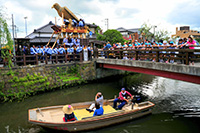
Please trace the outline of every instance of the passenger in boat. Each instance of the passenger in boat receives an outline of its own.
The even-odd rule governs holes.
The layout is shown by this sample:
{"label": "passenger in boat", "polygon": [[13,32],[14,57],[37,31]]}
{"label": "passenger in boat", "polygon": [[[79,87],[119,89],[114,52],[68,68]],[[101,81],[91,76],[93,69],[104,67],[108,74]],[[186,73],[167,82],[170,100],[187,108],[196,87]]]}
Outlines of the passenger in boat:
{"label": "passenger in boat", "polygon": [[[101,92],[98,92],[95,96],[95,102],[100,104],[100,107],[103,107],[103,96]],[[95,103],[92,103],[90,107],[86,109],[86,110],[90,112],[90,113],[96,110]]]}
{"label": "passenger in boat", "polygon": [[95,108],[96,108],[94,112],[93,116],[98,116],[103,115],[104,111],[105,110],[101,107],[103,106],[99,106],[101,105],[97,102],[95,102]]}
{"label": "passenger in boat", "polygon": [[65,105],[63,108],[64,115],[63,120],[65,122],[73,121],[78,120],[76,116],[74,115],[73,108],[71,105]]}
{"label": "passenger in boat", "polygon": [[[128,103],[128,96],[132,97],[130,98],[133,99],[133,97],[129,92],[124,89],[126,88],[122,88],[120,94],[119,92],[119,97],[115,99],[113,104],[113,108],[118,109],[122,109],[123,106]],[[118,108],[116,108],[117,106],[117,102],[118,102],[122,103],[118,106]]]}

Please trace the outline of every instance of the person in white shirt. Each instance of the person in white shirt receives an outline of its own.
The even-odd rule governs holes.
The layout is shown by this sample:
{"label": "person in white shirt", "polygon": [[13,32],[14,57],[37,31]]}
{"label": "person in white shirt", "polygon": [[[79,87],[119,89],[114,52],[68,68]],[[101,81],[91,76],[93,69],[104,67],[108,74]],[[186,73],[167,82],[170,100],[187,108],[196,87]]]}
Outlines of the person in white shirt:
{"label": "person in white shirt", "polygon": [[[101,108],[102,106],[103,108],[103,96],[101,92],[98,92],[95,96],[95,102],[99,103]],[[96,110],[95,105],[95,103],[92,103],[89,108],[86,108],[86,110],[90,112],[90,113]]]}

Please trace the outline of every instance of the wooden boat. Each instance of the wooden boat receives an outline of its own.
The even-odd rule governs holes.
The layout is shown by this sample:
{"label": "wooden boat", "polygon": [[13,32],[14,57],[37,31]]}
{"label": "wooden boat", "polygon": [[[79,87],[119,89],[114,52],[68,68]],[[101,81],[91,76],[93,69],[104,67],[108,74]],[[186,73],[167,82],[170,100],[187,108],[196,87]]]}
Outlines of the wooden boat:
{"label": "wooden boat", "polygon": [[148,101],[139,103],[135,106],[134,107],[130,104],[126,104],[122,109],[123,110],[116,110],[112,107],[113,103],[113,100],[104,100],[104,105],[103,107],[104,111],[104,115],[98,116],[93,117],[93,113],[89,113],[89,112],[85,110],[94,102],[87,102],[70,104],[73,106],[75,115],[78,119],[77,121],[69,122],[63,122],[64,113],[62,112],[63,105],[57,106],[46,107],[31,109],[29,109],[28,117],[28,121],[33,124],[35,124],[44,127],[57,130],[63,130],[73,132],[93,129],[100,128],[114,124],[123,122],[127,121],[147,115],[152,113],[152,109],[154,105],[152,102]]}

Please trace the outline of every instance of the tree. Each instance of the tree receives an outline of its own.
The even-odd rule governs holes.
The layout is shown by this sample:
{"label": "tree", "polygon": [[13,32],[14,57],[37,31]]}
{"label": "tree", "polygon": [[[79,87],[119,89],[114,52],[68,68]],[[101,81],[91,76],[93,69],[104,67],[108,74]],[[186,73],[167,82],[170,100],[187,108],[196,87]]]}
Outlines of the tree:
{"label": "tree", "polygon": [[155,36],[154,34],[155,41],[164,40],[169,40],[170,39],[169,34],[169,32],[164,30],[158,30],[160,31],[156,31]]}
{"label": "tree", "polygon": [[112,43],[110,44],[117,43],[123,43],[124,41],[124,40],[121,33],[119,31],[112,29],[111,29],[107,30],[107,31],[102,34],[104,35],[98,34],[97,35],[97,40],[106,41]]}
{"label": "tree", "polygon": [[144,23],[139,30],[141,35],[144,37],[146,38],[144,39],[149,39],[149,40],[153,38],[154,34],[149,31],[154,27],[150,25],[149,25],[146,23]]}
{"label": "tree", "polygon": [[[9,31],[5,16],[6,16],[3,10],[3,7],[0,7],[0,41],[2,58],[8,62],[8,67],[11,68],[12,64],[12,55],[13,47],[13,43],[10,32]],[[4,45],[3,47],[1,46]]]}
{"label": "tree", "polygon": [[[102,30],[101,29],[98,25],[95,31],[95,34],[98,34],[98,31]],[[94,22],[93,25],[96,25]]]}
{"label": "tree", "polygon": [[169,32],[164,30],[159,30],[153,33],[152,34],[151,30],[156,30],[152,28],[156,28],[150,24],[144,23],[139,30],[142,36],[144,36],[146,40],[147,39],[152,40],[154,38],[155,41],[164,40],[169,40]]}

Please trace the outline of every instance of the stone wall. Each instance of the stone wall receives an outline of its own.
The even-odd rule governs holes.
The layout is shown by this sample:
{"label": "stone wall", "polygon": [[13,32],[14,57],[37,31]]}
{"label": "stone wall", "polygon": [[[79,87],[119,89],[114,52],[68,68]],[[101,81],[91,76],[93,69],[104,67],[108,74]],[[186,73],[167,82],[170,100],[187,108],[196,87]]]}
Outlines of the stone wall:
{"label": "stone wall", "polygon": [[84,62],[82,63],[74,63],[47,65],[16,67],[11,70],[9,69],[1,68],[0,71],[0,100],[8,101],[9,100],[17,99],[21,99],[26,97],[30,95],[33,95],[40,91],[44,91],[54,89],[60,87],[67,86],[76,83],[77,84],[84,82],[88,80],[92,80],[96,78],[96,71],[94,62]]}

